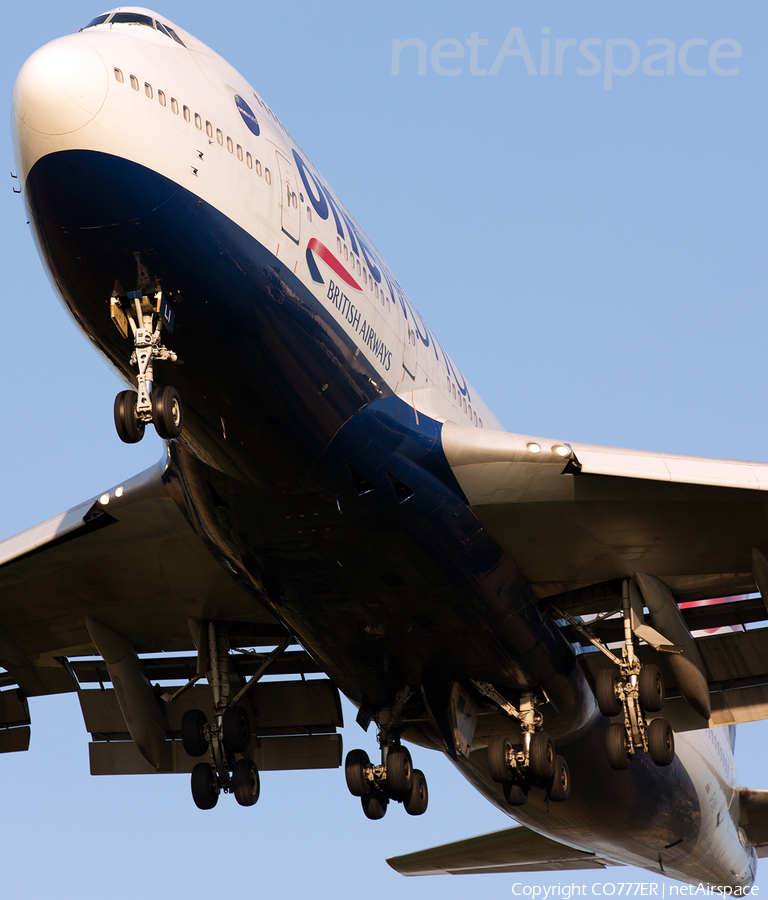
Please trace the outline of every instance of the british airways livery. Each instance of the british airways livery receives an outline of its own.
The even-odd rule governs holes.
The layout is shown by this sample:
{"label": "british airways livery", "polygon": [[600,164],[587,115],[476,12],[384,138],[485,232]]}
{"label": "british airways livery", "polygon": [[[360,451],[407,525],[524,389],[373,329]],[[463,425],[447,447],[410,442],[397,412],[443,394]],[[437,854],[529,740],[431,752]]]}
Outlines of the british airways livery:
{"label": "british airways livery", "polygon": [[[402,874],[521,872],[632,865],[739,895],[750,893],[759,857],[768,851],[768,792],[740,787],[733,762],[736,723],[768,718],[768,630],[725,627],[766,622],[768,589],[768,465],[633,451],[505,432],[417,311],[365,232],[272,109],[226,60],[157,12],[124,6],[41,48],[23,65],[14,87],[12,121],[20,183],[39,250],[61,299],[82,331],[127,384],[113,404],[117,434],[126,443],[140,442],[149,424],[167,443],[160,463],[0,545],[0,752],[24,751],[30,741],[29,697],[76,691],[88,732],[92,774],[189,772],[194,804],[209,810],[225,792],[245,807],[258,801],[262,772],[341,767],[367,819],[379,819],[396,803],[412,816],[428,810],[427,776],[413,766],[407,743],[443,751],[486,799],[521,823],[509,829],[388,860]],[[339,691],[352,701],[369,750],[341,751]]]}

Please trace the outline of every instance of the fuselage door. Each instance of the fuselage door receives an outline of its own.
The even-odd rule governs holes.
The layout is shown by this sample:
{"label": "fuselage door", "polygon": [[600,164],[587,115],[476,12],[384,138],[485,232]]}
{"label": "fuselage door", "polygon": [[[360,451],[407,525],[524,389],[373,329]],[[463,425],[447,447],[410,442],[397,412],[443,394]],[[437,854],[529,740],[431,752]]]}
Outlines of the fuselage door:
{"label": "fuselage door", "polygon": [[416,375],[417,353],[417,340],[415,324],[407,319],[403,318],[404,336],[403,367],[410,376],[415,379]]}
{"label": "fuselage door", "polygon": [[298,244],[300,239],[300,230],[301,212],[299,202],[299,191],[296,174],[296,170],[294,164],[280,152],[276,151],[279,172],[280,190],[279,200],[281,212],[281,223],[282,231]]}

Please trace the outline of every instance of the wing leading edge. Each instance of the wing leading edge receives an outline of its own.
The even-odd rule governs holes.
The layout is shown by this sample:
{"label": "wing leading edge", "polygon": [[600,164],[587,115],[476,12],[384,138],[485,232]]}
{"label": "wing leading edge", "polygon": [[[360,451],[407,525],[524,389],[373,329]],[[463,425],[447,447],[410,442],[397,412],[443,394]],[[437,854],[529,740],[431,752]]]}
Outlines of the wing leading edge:
{"label": "wing leading edge", "polygon": [[0,665],[9,672],[0,686],[20,685],[25,697],[78,690],[78,681],[67,657],[92,655],[94,649],[85,618],[92,617],[124,636],[140,653],[194,650],[188,619],[211,620],[216,618],[260,624],[286,633],[268,611],[213,558],[187,519],[182,493],[169,460],[163,459],[159,464],[63,514],[0,543]]}

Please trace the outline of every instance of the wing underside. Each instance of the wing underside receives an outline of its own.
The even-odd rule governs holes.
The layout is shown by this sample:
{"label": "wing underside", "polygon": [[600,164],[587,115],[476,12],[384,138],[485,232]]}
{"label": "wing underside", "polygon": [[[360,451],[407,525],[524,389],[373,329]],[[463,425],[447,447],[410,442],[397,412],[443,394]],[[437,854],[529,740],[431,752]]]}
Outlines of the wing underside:
{"label": "wing underside", "polygon": [[[618,613],[589,628],[605,645],[617,647],[622,639],[622,592],[624,583],[641,572],[661,581],[673,598],[701,656],[713,710],[709,721],[694,711],[682,697],[668,656],[644,645],[640,652],[663,668],[669,697],[663,713],[678,731],[768,718],[768,612],[763,598],[754,596],[761,579],[754,560],[768,553],[768,464],[690,457],[595,446],[480,430],[445,422],[441,435],[446,458],[475,515],[497,542],[513,557],[545,607],[556,617],[563,613],[581,622]],[[581,662],[593,684],[598,670],[612,663],[569,626],[569,638],[582,646]],[[731,602],[707,606],[712,598],[731,598]]]}
{"label": "wing underside", "polygon": [[[173,465],[165,461],[69,511],[0,544],[0,668],[0,748],[0,752],[27,750],[31,739],[28,697],[77,690],[84,721],[92,739],[89,749],[92,775],[191,771],[197,760],[184,753],[181,720],[186,709],[214,709],[212,687],[196,683],[209,669],[204,624],[214,622],[233,652],[227,656],[232,693],[242,692],[251,738],[245,752],[262,770],[333,767],[341,764],[341,710],[338,692],[305,651],[292,643],[286,628],[210,552],[192,524]],[[267,668],[272,680],[256,683]],[[186,681],[184,693],[175,694]]]}
{"label": "wing underside", "polygon": [[388,859],[388,864],[399,873],[409,875],[512,873],[589,869],[601,869],[619,864],[547,838],[523,826],[512,828]]}

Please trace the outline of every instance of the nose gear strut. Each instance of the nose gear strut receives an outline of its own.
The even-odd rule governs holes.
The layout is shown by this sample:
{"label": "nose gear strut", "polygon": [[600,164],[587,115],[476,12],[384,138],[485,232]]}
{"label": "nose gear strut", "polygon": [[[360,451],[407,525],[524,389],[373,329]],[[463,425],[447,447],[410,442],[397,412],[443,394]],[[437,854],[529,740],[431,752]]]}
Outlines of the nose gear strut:
{"label": "nose gear strut", "polygon": [[134,338],[134,350],[129,361],[131,366],[137,366],[137,391],[123,391],[117,395],[114,406],[114,418],[119,437],[126,443],[137,443],[143,436],[146,424],[153,423],[159,436],[168,440],[178,437],[183,430],[183,410],[179,393],[172,387],[166,386],[153,390],[154,364],[159,361],[178,361],[176,353],[165,346],[160,340],[163,324],[172,331],[174,316],[169,304],[161,292],[155,294],[152,302],[139,291],[128,293],[128,305],[132,300],[135,310],[124,310],[121,298],[111,297],[110,304],[112,318],[122,335],[127,338],[129,326]]}

